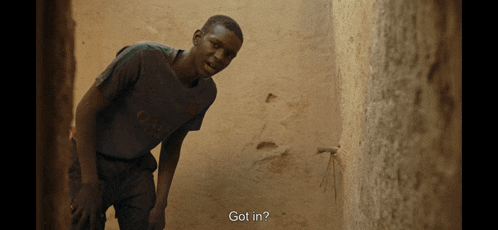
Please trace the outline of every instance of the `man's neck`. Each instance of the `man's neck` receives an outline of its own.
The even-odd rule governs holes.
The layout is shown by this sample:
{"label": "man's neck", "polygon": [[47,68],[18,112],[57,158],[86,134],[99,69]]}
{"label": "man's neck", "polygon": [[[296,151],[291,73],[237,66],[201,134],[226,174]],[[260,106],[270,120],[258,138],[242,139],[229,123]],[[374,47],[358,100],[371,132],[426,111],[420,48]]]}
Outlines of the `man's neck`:
{"label": "man's neck", "polygon": [[193,61],[189,51],[179,51],[178,53],[175,61],[171,67],[176,74],[181,83],[185,85],[187,87],[192,87],[192,84],[199,78],[196,73],[194,68],[193,67]]}

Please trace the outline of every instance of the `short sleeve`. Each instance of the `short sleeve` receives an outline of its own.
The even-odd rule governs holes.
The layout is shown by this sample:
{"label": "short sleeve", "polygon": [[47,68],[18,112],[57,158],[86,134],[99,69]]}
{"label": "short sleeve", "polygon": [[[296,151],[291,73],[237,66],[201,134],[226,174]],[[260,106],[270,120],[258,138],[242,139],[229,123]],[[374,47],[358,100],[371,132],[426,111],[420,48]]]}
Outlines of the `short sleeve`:
{"label": "short sleeve", "polygon": [[133,85],[137,81],[140,74],[141,65],[141,61],[143,56],[144,47],[138,46],[122,47],[116,57],[111,63],[96,79],[96,85],[97,89],[101,91],[106,98],[111,99],[115,98],[121,91]]}
{"label": "short sleeve", "polygon": [[188,121],[182,125],[179,129],[186,131],[196,131],[200,130],[203,120],[207,110],[210,107],[208,107],[193,117]]}

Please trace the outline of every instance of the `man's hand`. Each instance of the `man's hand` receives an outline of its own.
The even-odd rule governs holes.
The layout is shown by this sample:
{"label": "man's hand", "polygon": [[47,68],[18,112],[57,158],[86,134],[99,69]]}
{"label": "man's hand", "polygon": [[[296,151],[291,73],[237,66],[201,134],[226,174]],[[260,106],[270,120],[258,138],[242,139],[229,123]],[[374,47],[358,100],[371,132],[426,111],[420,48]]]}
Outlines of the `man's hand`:
{"label": "man's hand", "polygon": [[147,230],[163,230],[165,227],[165,208],[155,207],[150,211],[149,218],[149,229]]}
{"label": "man's hand", "polygon": [[74,201],[71,206],[73,214],[72,219],[73,223],[77,223],[76,229],[80,229],[84,227],[85,223],[89,223],[87,221],[88,217],[90,222],[90,228],[95,230],[95,226],[99,223],[99,218],[102,218],[102,202],[101,198],[102,194],[101,183],[84,183],[78,193]]}

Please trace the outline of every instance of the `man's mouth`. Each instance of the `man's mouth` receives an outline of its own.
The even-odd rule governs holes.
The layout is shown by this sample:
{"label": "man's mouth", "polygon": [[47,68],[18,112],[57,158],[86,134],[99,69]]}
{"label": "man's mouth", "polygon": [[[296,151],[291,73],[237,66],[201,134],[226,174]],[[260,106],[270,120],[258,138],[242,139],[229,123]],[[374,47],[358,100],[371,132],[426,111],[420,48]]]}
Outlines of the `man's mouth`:
{"label": "man's mouth", "polygon": [[206,68],[208,71],[209,72],[213,74],[213,73],[217,72],[217,68],[218,70],[217,66],[216,66],[209,62],[206,62]]}

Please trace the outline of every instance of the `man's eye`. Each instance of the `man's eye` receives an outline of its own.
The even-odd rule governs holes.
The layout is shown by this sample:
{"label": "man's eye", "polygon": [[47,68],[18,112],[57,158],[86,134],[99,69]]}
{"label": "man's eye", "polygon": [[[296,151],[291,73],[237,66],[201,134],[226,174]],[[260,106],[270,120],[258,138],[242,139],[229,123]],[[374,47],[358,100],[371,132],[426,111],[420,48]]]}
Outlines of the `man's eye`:
{"label": "man's eye", "polygon": [[212,46],[216,48],[219,48],[219,44],[215,43],[212,42]]}

